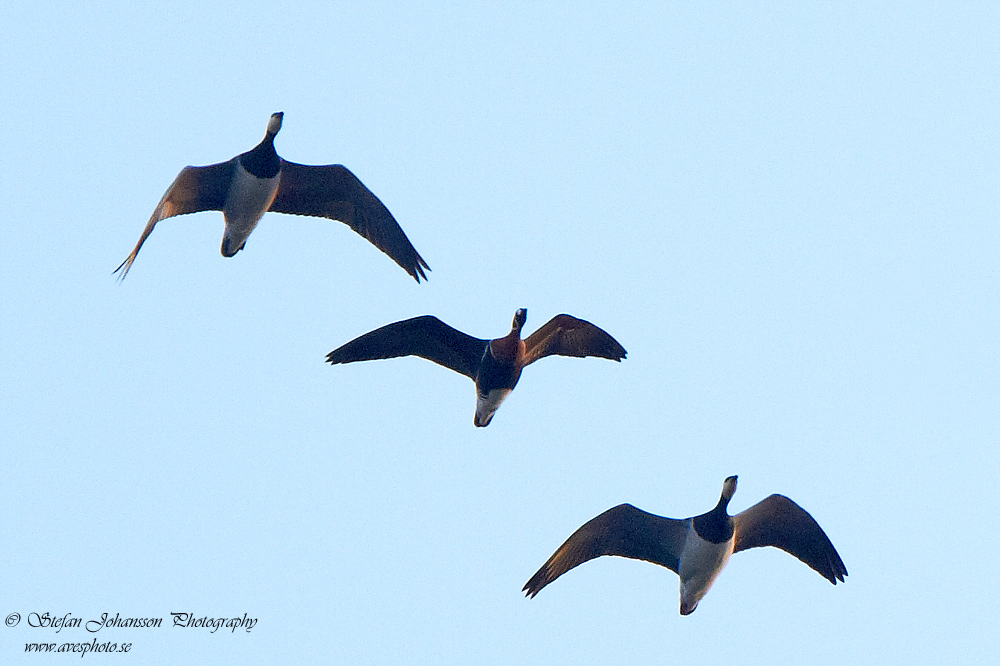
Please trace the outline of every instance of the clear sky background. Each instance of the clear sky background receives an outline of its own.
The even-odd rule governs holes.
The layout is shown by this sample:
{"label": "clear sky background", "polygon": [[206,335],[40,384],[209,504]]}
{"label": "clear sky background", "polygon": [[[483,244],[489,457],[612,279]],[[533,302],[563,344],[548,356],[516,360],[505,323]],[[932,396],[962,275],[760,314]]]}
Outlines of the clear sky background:
{"label": "clear sky background", "polygon": [[[995,663],[997,648],[1000,331],[1000,9],[996,4],[828,3],[478,4],[110,2],[64,3],[8,0],[2,5],[0,247],[1,616],[20,612],[20,625],[0,628],[0,662],[64,663],[23,653],[25,642],[132,641],[129,656],[87,655],[87,663],[601,664],[698,663],[798,664]],[[777,549],[738,553],[693,616],[678,615],[678,577],[664,568],[615,557],[586,563],[527,601],[520,588],[566,537],[587,520],[621,501],[674,518],[708,511],[728,474],[740,474],[734,513],[777,491],[793,498],[819,520],[851,572],[837,587]],[[180,168],[223,161],[256,145],[272,112],[286,112],[276,150],[293,162],[346,164],[388,206],[433,271],[421,286],[365,240],[337,222],[268,214],[236,258],[221,258],[222,215],[206,212],[160,222],[123,284],[112,277]],[[467,378],[417,358],[330,367],[323,356],[353,337],[395,320],[428,313],[483,339],[505,334],[516,307],[528,308],[527,333],[563,311],[603,326],[629,350],[626,362],[551,358],[532,366],[487,429],[473,428],[474,388]],[[251,634],[181,629],[52,632],[28,627],[28,614],[158,616],[258,617]]]}

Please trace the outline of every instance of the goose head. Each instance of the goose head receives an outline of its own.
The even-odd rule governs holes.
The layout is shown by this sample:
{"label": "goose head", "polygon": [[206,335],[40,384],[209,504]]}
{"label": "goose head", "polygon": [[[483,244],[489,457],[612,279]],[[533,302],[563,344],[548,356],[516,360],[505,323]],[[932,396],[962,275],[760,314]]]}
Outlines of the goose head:
{"label": "goose head", "polygon": [[526,322],[527,314],[526,308],[519,308],[515,313],[512,323],[512,333],[516,332],[519,337]]}
{"label": "goose head", "polygon": [[738,476],[734,475],[727,477],[724,481],[722,491],[717,508],[726,511],[729,503],[736,492]]}
{"label": "goose head", "polygon": [[282,125],[283,116],[283,112],[277,112],[272,114],[268,122],[267,129],[267,134],[272,137],[278,133]]}

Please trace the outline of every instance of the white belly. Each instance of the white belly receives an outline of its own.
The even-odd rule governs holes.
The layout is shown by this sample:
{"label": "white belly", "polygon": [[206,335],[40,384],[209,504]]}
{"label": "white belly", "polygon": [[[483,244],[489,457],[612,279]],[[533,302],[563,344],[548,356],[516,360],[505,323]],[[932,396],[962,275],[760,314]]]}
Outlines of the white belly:
{"label": "white belly", "polygon": [[720,544],[712,543],[701,538],[692,527],[689,530],[680,559],[679,569],[681,613],[686,615],[693,611],[712,585],[726,564],[733,551],[734,539]]}
{"label": "white belly", "polygon": [[474,420],[474,424],[479,427],[484,427],[489,424],[493,416],[503,401],[512,391],[512,389],[493,389],[485,399],[479,396],[477,391],[477,406]]}
{"label": "white belly", "polygon": [[275,198],[279,185],[280,173],[272,178],[258,178],[247,172],[237,160],[234,171],[233,181],[223,211],[226,223],[226,235],[223,242],[224,254],[227,246],[230,254],[235,253],[243,244],[257,225],[265,212],[269,209]]}

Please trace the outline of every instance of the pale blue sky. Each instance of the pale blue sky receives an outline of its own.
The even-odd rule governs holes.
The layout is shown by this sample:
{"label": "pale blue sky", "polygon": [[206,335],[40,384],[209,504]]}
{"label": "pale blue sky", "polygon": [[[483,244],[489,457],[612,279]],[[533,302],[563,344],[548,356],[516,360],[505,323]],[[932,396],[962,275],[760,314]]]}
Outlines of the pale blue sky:
{"label": "pale blue sky", "polygon": [[[25,642],[90,640],[90,636],[28,628],[27,614],[169,616],[170,611],[259,618],[251,634],[208,634],[205,630],[118,630],[98,639],[134,643],[130,656],[86,656],[121,663],[580,664],[739,663],[743,664],[992,663],[996,656],[1000,363],[1000,122],[1000,9],[994,4],[651,4],[424,5],[311,3],[45,3],[8,0],[0,10],[5,36],[0,62],[4,210],[0,227],[0,427],[7,454],[1,477],[0,615],[22,614],[18,627],[0,627],[0,662],[52,662],[23,652]],[[570,572],[529,602],[519,590],[577,526],[620,501],[676,518],[711,509],[728,474],[740,474],[734,512],[781,491],[812,512],[837,547],[851,575],[837,587],[773,548],[737,554],[693,616],[678,616],[677,576],[662,567],[605,557]],[[223,161],[259,142],[271,112],[286,112],[276,149],[293,162],[346,164],[385,202],[433,271],[421,286],[341,223],[268,214],[236,258],[221,258],[222,215],[208,212],[161,222],[121,285],[110,274],[129,253],[161,195],[182,166]],[[608,329],[630,352],[626,362],[550,358],[532,366],[487,429],[473,428],[473,383],[419,358],[329,367],[323,356],[347,340],[391,321],[429,313],[479,338],[504,334],[517,307],[528,308],[528,333],[563,311]]]}

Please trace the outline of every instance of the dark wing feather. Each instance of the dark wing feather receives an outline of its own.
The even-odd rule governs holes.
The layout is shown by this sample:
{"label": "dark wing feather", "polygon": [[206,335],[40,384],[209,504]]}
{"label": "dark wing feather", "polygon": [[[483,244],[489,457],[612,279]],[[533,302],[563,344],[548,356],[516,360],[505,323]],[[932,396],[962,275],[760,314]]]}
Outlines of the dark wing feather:
{"label": "dark wing feather", "polygon": [[324,217],[345,223],[389,256],[416,280],[427,279],[424,269],[430,270],[428,264],[422,259],[388,209],[355,175],[342,165],[312,166],[281,160],[281,179],[276,197],[269,210],[280,213]]}
{"label": "dark wing feather", "polygon": [[201,167],[195,166],[184,167],[163,196],[151,216],[133,251],[127,258],[114,272],[122,271],[119,279],[124,279],[131,267],[141,247],[158,221],[174,216],[191,213],[212,210],[223,210],[232,178],[234,161],[230,161]]}
{"label": "dark wing feather", "polygon": [[559,314],[525,339],[526,351],[524,366],[548,355],[557,355],[578,357],[595,356],[618,361],[626,357],[627,352],[613,337],[603,330],[587,321],[565,314]]}
{"label": "dark wing feather", "polygon": [[472,337],[449,326],[433,316],[425,315],[387,325],[356,338],[328,354],[327,361],[333,364],[415,355],[430,360],[467,376],[474,380],[488,341]]}
{"label": "dark wing feather", "polygon": [[525,585],[523,589],[528,597],[533,597],[545,586],[567,571],[587,561],[603,555],[613,555],[648,561],[668,568],[676,573],[678,569],[678,560],[687,533],[687,521],[661,517],[641,510],[629,504],[621,504],[603,513],[586,523],[570,536]]}
{"label": "dark wing feather", "polygon": [[780,494],[773,494],[746,510],[734,516],[736,536],[734,552],[756,547],[771,546],[781,549],[796,557],[833,583],[843,582],[848,573],[844,564],[829,538],[811,515],[790,499]]}

